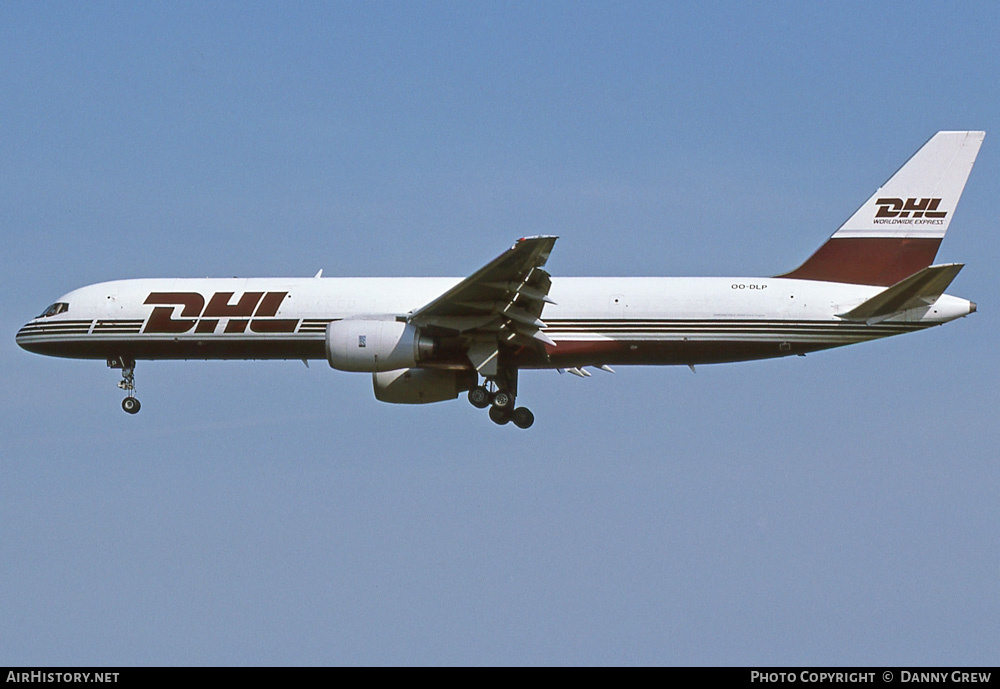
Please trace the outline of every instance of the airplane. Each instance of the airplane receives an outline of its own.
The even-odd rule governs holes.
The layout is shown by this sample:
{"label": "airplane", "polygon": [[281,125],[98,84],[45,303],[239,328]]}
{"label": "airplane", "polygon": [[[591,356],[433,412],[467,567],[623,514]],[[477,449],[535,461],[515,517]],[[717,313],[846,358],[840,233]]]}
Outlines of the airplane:
{"label": "airplane", "polygon": [[178,359],[277,359],[326,360],[335,370],[372,373],[375,398],[387,403],[422,404],[455,399],[464,392],[475,407],[488,408],[491,421],[528,429],[535,420],[531,410],[516,405],[520,369],[552,369],[589,377],[589,368],[611,371],[614,365],[697,365],[791,356],[921,330],[975,313],[976,303],[944,293],[964,264],[933,264],[986,133],[979,131],[940,131],[923,146],[797,269],[772,277],[553,277],[544,269],[557,237],[527,236],[466,278],[324,278],[321,271],[311,278],[133,279],[92,284],[64,295],[19,330],[15,340],[25,350],[49,356],[105,360],[109,367],[122,370],[123,410],[138,413],[134,374],[137,360]]}

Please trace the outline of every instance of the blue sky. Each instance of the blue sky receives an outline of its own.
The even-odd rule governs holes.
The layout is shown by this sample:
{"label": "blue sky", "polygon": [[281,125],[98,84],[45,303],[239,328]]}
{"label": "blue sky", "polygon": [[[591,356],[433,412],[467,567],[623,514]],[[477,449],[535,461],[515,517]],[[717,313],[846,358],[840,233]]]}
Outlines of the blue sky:
{"label": "blue sky", "polygon": [[[1000,640],[998,513],[998,210],[1000,63],[997,4],[817,3],[9,3],[0,6],[0,222],[4,242],[0,356],[0,665],[180,664],[995,664]],[[126,277],[284,275],[465,275],[526,234],[560,235],[548,267],[554,275],[773,275],[797,266],[935,131],[984,128],[987,137],[938,260],[969,263],[949,291],[981,305],[975,316],[930,331],[793,359],[699,368],[628,368],[583,380],[550,372],[523,373],[520,394],[538,418],[529,432],[497,427],[464,400],[414,409],[377,403],[368,377],[295,362],[139,362],[140,415],[122,414],[116,374],[99,362],[48,359],[17,349],[14,332],[58,296],[80,285]]]}

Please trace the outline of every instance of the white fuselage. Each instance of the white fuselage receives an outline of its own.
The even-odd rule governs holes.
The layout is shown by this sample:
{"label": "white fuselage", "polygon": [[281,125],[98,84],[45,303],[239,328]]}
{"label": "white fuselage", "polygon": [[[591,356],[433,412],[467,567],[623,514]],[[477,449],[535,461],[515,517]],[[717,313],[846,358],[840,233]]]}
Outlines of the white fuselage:
{"label": "white fuselage", "polygon": [[[884,287],[779,278],[560,278],[552,278],[551,300],[542,313],[545,334],[556,344],[541,350],[524,350],[516,361],[520,367],[563,367],[610,364],[697,364],[788,356],[927,328],[968,314],[975,308],[969,301],[945,295],[927,307],[912,309],[876,324],[850,322],[837,317],[880,292]],[[32,319],[17,335],[18,344],[31,351],[54,356],[103,359],[324,359],[326,327],[331,322],[360,316],[403,317],[454,287],[462,278],[208,278],[204,279],[139,279],[99,283],[70,292],[58,301],[67,306],[58,314]]]}

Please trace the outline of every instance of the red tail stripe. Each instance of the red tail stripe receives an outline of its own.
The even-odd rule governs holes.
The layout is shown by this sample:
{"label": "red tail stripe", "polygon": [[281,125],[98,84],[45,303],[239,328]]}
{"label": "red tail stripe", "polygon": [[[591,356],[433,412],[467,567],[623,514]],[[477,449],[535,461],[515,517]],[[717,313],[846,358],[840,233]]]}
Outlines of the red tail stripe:
{"label": "red tail stripe", "polygon": [[819,250],[797,269],[777,277],[869,285],[890,286],[932,264],[941,242],[940,238],[852,238],[831,238]]}

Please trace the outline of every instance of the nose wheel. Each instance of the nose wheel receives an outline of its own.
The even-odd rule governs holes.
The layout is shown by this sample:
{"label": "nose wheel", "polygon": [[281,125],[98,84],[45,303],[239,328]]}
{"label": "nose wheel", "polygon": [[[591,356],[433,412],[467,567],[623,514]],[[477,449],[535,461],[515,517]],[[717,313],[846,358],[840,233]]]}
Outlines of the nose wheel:
{"label": "nose wheel", "polygon": [[122,380],[118,382],[118,387],[127,393],[127,397],[122,400],[122,407],[125,412],[131,414],[135,414],[139,412],[141,405],[139,401],[135,396],[135,379],[134,375],[135,363],[134,359],[122,357],[118,357],[106,360],[108,367],[121,369],[122,373]]}
{"label": "nose wheel", "polygon": [[130,414],[137,414],[141,407],[139,400],[133,396],[123,398],[122,407],[124,411]]}

